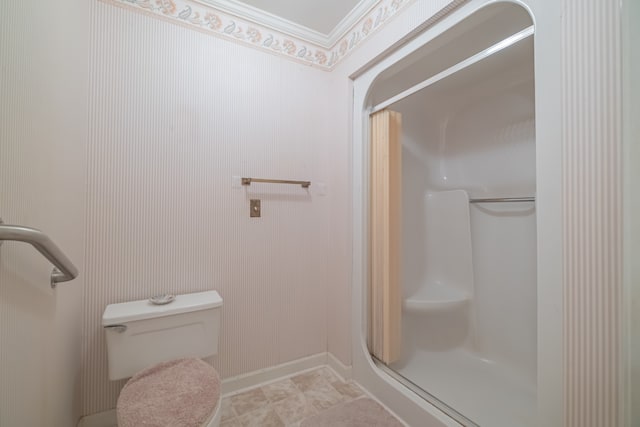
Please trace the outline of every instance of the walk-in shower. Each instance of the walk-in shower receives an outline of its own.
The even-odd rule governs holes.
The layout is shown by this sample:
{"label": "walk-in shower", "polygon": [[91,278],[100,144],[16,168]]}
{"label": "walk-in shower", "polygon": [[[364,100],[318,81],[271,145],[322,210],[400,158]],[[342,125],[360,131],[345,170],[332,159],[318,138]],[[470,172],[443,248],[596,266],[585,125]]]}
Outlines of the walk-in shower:
{"label": "walk-in shower", "polygon": [[[401,160],[393,167],[380,168],[376,160],[368,166],[372,181],[383,173],[401,194],[389,201],[400,200],[396,215],[386,219],[385,227],[397,227],[401,240],[398,250],[387,250],[391,265],[400,264],[397,275],[389,279],[391,291],[401,294],[397,317],[401,338],[388,341],[392,357],[381,357],[369,346],[381,369],[465,425],[499,427],[536,426],[537,325],[536,139],[535,132],[534,26],[528,12],[513,3],[499,3],[485,7],[380,73],[372,84],[367,98],[368,112],[372,117],[380,111],[393,111],[398,119]],[[381,298],[375,288],[380,260],[375,259],[375,266],[369,266],[368,303],[372,317]],[[377,319],[368,318],[369,338],[393,334],[393,327],[378,331]],[[370,212],[369,232],[376,252],[376,227],[381,227],[380,215]],[[377,138],[377,132],[369,132],[369,138]],[[393,316],[394,308],[384,309]],[[370,210],[380,208],[372,203]]]}

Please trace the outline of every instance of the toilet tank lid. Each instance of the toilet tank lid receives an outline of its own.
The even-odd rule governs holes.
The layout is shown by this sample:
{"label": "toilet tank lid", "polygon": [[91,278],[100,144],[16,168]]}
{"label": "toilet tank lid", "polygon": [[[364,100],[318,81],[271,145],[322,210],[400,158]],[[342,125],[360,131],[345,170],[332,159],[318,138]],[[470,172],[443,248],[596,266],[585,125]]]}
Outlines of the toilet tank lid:
{"label": "toilet tank lid", "polygon": [[216,291],[197,292],[196,293],[177,295],[174,301],[168,304],[162,305],[157,305],[153,304],[148,300],[142,300],[113,304],[108,305],[103,313],[102,322],[102,326],[109,326],[134,321],[167,316],[177,314],[190,312],[218,307],[222,306],[222,299]]}

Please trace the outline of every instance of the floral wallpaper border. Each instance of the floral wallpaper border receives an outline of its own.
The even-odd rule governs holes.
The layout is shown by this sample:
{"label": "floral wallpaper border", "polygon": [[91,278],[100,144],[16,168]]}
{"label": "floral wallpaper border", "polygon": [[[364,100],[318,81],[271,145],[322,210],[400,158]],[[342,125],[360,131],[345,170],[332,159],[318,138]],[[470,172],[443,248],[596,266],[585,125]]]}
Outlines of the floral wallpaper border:
{"label": "floral wallpaper border", "polygon": [[153,15],[224,38],[230,39],[285,56],[291,59],[327,70],[331,69],[365,39],[415,0],[381,0],[346,33],[335,45],[328,49],[298,38],[222,11],[210,5],[194,0],[100,0],[104,2],[127,7]]}
{"label": "floral wallpaper border", "polygon": [[[392,18],[416,0],[381,0],[366,14],[329,49],[303,39],[221,10],[201,0],[99,0],[103,2],[125,7],[207,33],[282,55],[291,59],[329,71],[361,43]],[[424,24],[431,25],[468,0],[453,0]]]}

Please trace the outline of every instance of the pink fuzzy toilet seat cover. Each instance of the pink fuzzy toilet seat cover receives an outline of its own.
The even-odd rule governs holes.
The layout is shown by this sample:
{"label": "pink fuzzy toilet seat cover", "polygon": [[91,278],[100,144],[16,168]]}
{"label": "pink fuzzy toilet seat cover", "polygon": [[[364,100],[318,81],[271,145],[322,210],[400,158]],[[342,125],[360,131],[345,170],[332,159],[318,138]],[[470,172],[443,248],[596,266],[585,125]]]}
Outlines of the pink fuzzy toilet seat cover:
{"label": "pink fuzzy toilet seat cover", "polygon": [[136,374],[126,383],[119,396],[117,404],[118,427],[136,427],[140,426],[161,427],[177,426],[186,427],[200,427],[210,420],[217,406],[220,396],[220,382],[217,372],[210,365],[199,359],[190,358],[174,360],[157,364]]}

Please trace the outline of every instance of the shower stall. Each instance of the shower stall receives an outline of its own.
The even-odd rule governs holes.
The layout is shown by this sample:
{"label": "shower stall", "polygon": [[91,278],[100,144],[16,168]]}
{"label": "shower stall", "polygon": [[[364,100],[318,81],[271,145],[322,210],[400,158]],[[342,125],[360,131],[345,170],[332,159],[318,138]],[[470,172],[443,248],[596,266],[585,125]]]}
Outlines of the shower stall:
{"label": "shower stall", "polygon": [[[375,152],[369,154],[368,174],[370,181],[369,233],[370,257],[385,254],[386,258],[369,258],[367,293],[364,300],[368,347],[377,368],[463,425],[498,427],[533,427],[537,425],[537,253],[534,27],[529,12],[515,3],[495,3],[479,10],[379,73],[369,88],[365,105],[374,129],[367,133],[373,148],[379,135],[376,115],[390,111],[396,119],[390,138],[398,147],[398,154],[384,157],[395,163],[381,166]],[[381,199],[393,205],[385,215],[379,214]],[[381,197],[376,180],[387,184],[388,197]],[[377,289],[380,272],[387,274],[383,292]],[[379,229],[385,230],[392,243],[378,241]]]}

